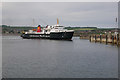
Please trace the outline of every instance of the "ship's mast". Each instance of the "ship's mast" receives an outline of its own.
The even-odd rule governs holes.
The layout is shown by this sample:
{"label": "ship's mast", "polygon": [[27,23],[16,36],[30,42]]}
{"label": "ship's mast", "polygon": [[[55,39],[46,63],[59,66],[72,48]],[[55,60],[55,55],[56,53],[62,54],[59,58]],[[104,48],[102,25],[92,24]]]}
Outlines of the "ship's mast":
{"label": "ship's mast", "polygon": [[57,24],[59,24],[59,21],[57,17]]}
{"label": "ship's mast", "polygon": [[33,28],[35,25],[35,19],[33,17]]}

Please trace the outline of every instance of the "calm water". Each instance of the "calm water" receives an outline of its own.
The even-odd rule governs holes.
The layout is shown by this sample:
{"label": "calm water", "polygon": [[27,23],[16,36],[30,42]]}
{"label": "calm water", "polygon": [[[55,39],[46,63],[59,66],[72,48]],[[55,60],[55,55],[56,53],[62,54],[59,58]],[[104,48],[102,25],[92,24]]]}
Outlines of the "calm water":
{"label": "calm water", "polygon": [[77,37],[73,38],[73,41],[69,41],[49,40],[42,40],[44,39],[39,40],[23,39],[17,36],[3,36],[3,61],[3,78],[114,78],[118,77],[118,49],[116,46],[108,45],[97,43],[91,43],[87,40],[81,40]]}

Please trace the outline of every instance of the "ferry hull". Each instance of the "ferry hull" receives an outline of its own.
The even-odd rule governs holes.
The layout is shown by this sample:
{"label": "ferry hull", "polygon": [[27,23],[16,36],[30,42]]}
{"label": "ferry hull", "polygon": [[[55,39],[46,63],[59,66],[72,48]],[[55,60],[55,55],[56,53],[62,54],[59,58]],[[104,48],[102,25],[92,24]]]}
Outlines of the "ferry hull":
{"label": "ferry hull", "polygon": [[74,32],[52,32],[49,34],[22,34],[21,37],[27,39],[49,39],[62,40],[71,40]]}

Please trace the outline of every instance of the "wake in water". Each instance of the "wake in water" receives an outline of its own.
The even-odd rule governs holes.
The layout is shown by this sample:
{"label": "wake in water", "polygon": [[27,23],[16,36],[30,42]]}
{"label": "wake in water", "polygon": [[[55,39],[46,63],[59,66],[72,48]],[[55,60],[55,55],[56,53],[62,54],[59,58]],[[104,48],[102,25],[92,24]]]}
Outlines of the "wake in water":
{"label": "wake in water", "polygon": [[19,36],[2,36],[2,39],[6,39],[9,40],[7,39],[12,40],[16,40],[23,39]]}

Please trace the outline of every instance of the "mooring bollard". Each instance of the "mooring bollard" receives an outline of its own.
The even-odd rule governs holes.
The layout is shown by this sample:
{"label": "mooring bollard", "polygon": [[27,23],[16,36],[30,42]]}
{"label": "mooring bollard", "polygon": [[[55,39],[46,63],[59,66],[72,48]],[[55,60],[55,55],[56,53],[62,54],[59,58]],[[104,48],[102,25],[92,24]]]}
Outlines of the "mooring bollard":
{"label": "mooring bollard", "polygon": [[102,41],[102,35],[100,35],[100,44]]}
{"label": "mooring bollard", "polygon": [[108,36],[106,34],[106,45],[108,42]]}
{"label": "mooring bollard", "polygon": [[96,34],[95,37],[95,43],[97,41],[96,38]]}
{"label": "mooring bollard", "polygon": [[119,34],[117,34],[117,45],[119,45]]}
{"label": "mooring bollard", "polygon": [[114,44],[114,35],[112,35],[112,44]]}
{"label": "mooring bollard", "polygon": [[89,41],[90,39],[90,43],[91,41],[91,34],[89,38],[90,38]]}

